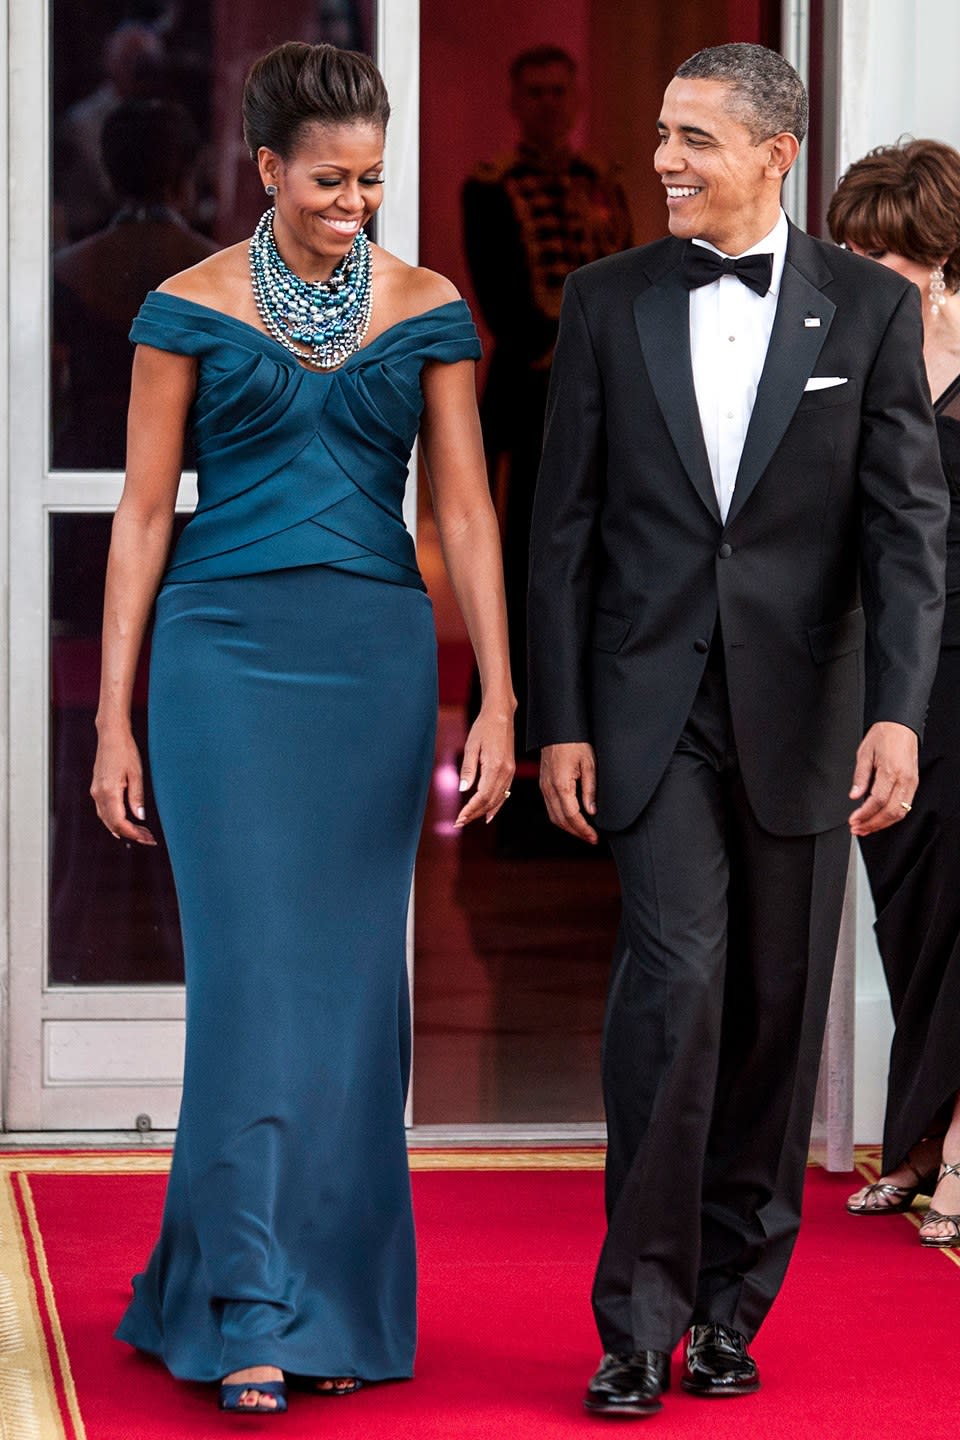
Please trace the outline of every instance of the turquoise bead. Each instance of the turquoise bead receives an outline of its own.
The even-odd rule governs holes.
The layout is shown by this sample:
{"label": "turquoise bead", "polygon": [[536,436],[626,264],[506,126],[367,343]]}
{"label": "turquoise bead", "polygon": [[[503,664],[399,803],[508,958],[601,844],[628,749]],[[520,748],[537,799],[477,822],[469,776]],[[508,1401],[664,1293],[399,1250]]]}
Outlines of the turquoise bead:
{"label": "turquoise bead", "polygon": [[262,218],[250,242],[251,275],[258,312],[270,334],[299,358],[321,369],[336,367],[359,348],[368,329],[372,304],[372,289],[369,241],[363,231],[358,232],[350,249],[327,281],[311,283],[302,279],[286,266],[276,247],[270,209]]}

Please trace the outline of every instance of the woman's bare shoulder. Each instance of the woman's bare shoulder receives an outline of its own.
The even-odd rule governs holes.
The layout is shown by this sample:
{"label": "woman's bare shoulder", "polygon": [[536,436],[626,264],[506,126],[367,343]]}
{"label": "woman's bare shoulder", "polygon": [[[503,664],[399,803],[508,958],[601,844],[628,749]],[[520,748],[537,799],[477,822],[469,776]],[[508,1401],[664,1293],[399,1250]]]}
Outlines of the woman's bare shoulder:
{"label": "woman's bare shoulder", "polygon": [[448,278],[428,268],[410,265],[378,246],[375,250],[374,285],[381,281],[385,298],[389,297],[391,311],[395,310],[399,316],[409,316],[441,306],[461,298],[459,290]]}
{"label": "woman's bare shoulder", "polygon": [[247,241],[216,252],[190,267],[166,279],[157,287],[159,291],[212,308],[234,313],[238,301],[245,299],[250,287]]}

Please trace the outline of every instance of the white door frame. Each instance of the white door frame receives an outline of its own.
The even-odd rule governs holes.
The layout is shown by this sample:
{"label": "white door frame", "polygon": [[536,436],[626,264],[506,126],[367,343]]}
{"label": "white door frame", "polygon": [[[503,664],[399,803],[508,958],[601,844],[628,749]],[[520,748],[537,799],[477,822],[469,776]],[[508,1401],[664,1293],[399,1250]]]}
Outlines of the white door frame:
{"label": "white door frame", "polygon": [[[0,233],[7,233],[9,265],[0,272],[0,322],[7,317],[8,347],[0,347],[0,405],[16,420],[7,430],[6,472],[0,478],[9,505],[0,505],[0,557],[8,557],[8,588],[0,583],[0,635],[9,634],[9,651],[0,643],[0,693],[6,700],[7,727],[0,737],[0,805],[10,821],[0,834],[7,864],[0,864],[0,904],[9,895],[7,931],[0,936],[0,997],[7,1068],[2,1078],[3,1128],[8,1131],[130,1130],[139,1114],[150,1115],[154,1129],[167,1130],[177,1122],[185,997],[181,986],[93,987],[50,986],[46,983],[47,943],[49,714],[48,531],[50,514],[58,511],[111,512],[119,498],[123,477],[117,473],[50,473],[47,463],[49,400],[49,9],[47,0],[10,0],[0,11],[0,42],[9,58],[0,86],[9,84],[9,104],[0,104],[0,180],[8,177],[11,202],[7,216],[7,185],[0,186]],[[391,181],[379,231],[385,245],[406,259],[417,259],[419,0],[378,0],[378,56],[394,101],[387,156]],[[183,477],[177,508],[191,510],[196,498],[195,476]],[[415,518],[416,496],[413,482],[406,501],[408,523]],[[408,936],[408,964],[412,970],[412,942]],[[1,172],[9,154],[9,177]]]}

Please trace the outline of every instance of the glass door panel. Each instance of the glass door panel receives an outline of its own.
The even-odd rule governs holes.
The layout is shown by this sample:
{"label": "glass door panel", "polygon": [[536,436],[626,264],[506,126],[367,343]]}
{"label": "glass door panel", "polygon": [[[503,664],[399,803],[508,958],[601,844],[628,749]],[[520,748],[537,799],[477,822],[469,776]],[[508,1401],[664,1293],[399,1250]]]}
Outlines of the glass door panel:
{"label": "glass door panel", "polygon": [[[145,765],[146,807],[158,845],[155,850],[115,840],[97,818],[88,792],[97,740],[94,725],[99,677],[103,584],[111,521],[109,514],[67,512],[50,515],[50,809],[48,951],[48,983],[52,986],[154,985],[183,983],[183,961],[173,880]],[[138,670],[133,709],[134,734],[142,756],[147,757],[146,702],[149,637]],[[178,533],[186,517],[177,519]]]}
{"label": "glass door panel", "polygon": [[[390,47],[409,77],[408,37],[416,34],[417,0],[390,0],[390,17],[366,0],[220,0],[9,0],[11,194],[41,196],[42,206],[12,205],[10,219],[10,503],[10,835],[10,1042],[4,1117],[6,1129],[132,1128],[139,1115],[156,1128],[176,1120],[183,1029],[182,961],[172,880],[163,846],[149,853],[117,844],[97,823],[88,794],[93,751],[102,585],[111,514],[121,493],[130,364],[129,325],[147,292],[167,276],[250,234],[266,202],[242,139],[239,112],[243,80],[250,63],[280,39],[322,40],[380,53],[390,81]],[[416,108],[400,103],[390,142],[400,170],[415,174]],[[383,225],[416,237],[416,188],[384,208]],[[145,755],[145,656],[137,683],[133,723]],[[197,486],[187,468],[180,490],[181,526],[195,502]]]}

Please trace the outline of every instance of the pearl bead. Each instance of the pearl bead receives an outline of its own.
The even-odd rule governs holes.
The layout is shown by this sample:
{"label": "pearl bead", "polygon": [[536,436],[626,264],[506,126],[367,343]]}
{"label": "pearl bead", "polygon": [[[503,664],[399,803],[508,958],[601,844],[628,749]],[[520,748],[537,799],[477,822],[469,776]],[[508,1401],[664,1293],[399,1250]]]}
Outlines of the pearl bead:
{"label": "pearl bead", "polygon": [[322,370],[337,367],[360,347],[369,327],[372,307],[372,281],[369,242],[363,230],[358,232],[351,247],[327,281],[311,283],[300,278],[285,265],[277,249],[273,233],[271,209],[262,218],[250,242],[250,270],[257,309],[269,333],[299,359]]}

